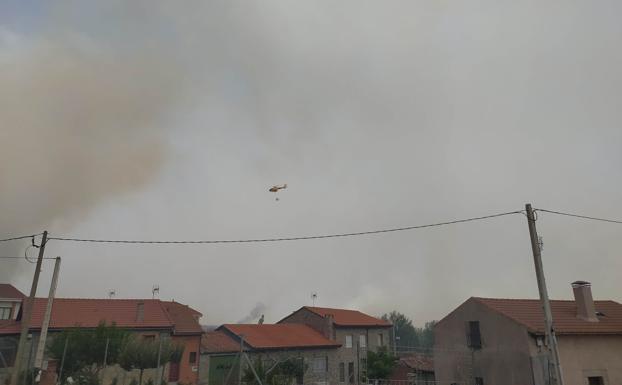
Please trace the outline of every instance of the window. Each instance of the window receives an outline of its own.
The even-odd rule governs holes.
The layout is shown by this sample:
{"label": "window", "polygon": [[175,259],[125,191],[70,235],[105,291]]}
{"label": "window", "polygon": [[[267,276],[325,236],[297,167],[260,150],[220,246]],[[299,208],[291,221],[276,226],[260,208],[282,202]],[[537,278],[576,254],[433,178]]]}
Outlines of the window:
{"label": "window", "polygon": [[359,338],[359,347],[362,348],[366,348],[367,342],[366,335],[360,335]]}
{"label": "window", "polygon": [[318,373],[323,373],[327,371],[327,357],[318,357],[313,359],[312,364],[313,372]]}
{"label": "window", "polygon": [[155,335],[143,335],[143,339],[147,341],[154,341],[155,339]]}
{"label": "window", "polygon": [[6,320],[10,319],[11,313],[11,307],[0,307],[0,320]]}
{"label": "window", "polygon": [[344,383],[345,381],[345,363],[341,362],[339,365],[339,381],[340,383]]}
{"label": "window", "polygon": [[475,377],[475,385],[484,385],[484,382],[482,377]]}
{"label": "window", "polygon": [[588,384],[591,385],[605,385],[604,380],[602,376],[591,376],[589,377],[588,378]]}
{"label": "window", "polygon": [[353,362],[349,362],[348,365],[348,375],[349,381],[347,381],[351,384],[354,384],[355,377],[354,368],[354,364]]}
{"label": "window", "polygon": [[480,326],[479,321],[469,321],[467,327],[467,343],[469,348],[476,349],[481,349],[482,345],[481,340]]}
{"label": "window", "polygon": [[380,346],[384,346],[384,335],[383,333],[379,333],[378,336],[378,345]]}
{"label": "window", "polygon": [[189,355],[189,363],[192,364],[196,363],[196,357],[197,353],[195,352],[190,352]]}
{"label": "window", "polygon": [[346,335],[345,338],[345,342],[346,348],[352,348],[353,343],[353,339],[352,335]]}
{"label": "window", "polygon": [[[298,385],[302,385],[304,382],[304,370],[300,370],[302,371],[296,371],[296,384]],[[304,359],[305,358],[300,357],[298,358],[299,362],[300,368],[305,368]]]}

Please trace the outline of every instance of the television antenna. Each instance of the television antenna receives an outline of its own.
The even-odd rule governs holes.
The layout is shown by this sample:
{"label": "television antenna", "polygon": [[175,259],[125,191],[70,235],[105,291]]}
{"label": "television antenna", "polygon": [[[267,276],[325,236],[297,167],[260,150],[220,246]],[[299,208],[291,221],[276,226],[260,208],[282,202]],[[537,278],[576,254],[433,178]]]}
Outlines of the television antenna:
{"label": "television antenna", "polygon": [[159,293],[160,289],[158,284],[154,284],[152,288],[152,299],[155,299],[156,296],[160,294]]}
{"label": "television antenna", "polygon": [[110,289],[108,292],[108,298],[111,299],[115,297],[116,295],[116,290],[114,289]]}
{"label": "television antenna", "polygon": [[312,292],[311,295],[312,303],[314,307],[315,305],[315,303],[318,297],[318,296],[317,292]]}

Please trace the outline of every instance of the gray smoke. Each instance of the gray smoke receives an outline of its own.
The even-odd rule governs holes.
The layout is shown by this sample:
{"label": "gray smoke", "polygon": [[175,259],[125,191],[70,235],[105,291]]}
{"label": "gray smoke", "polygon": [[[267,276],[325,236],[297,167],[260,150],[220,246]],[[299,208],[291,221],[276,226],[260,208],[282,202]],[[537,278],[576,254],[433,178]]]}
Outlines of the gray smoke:
{"label": "gray smoke", "polygon": [[236,323],[241,324],[250,323],[258,320],[261,316],[261,315],[265,313],[266,307],[263,303],[257,303],[254,308],[250,311],[248,315],[241,319]]}
{"label": "gray smoke", "polygon": [[[0,137],[0,235],[39,233],[44,229],[65,232],[99,203],[113,196],[134,191],[152,180],[162,165],[167,154],[163,136],[167,112],[181,91],[176,66],[164,52],[157,54],[151,50],[114,50],[97,41],[77,39],[65,34],[51,34],[45,39],[25,38],[0,29],[0,115],[2,119]],[[21,256],[28,241],[0,244],[0,255]],[[14,276],[24,264],[7,261],[0,272],[0,280],[6,280]]]}

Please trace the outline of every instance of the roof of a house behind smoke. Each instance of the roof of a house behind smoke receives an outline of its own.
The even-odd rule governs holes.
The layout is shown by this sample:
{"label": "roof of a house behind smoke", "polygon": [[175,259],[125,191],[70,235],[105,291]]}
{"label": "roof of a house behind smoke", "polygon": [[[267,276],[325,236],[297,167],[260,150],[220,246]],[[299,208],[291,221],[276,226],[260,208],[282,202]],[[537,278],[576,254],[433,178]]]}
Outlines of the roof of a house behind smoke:
{"label": "roof of a house behind smoke", "polygon": [[[334,321],[334,326],[349,327],[389,327],[393,325],[389,322],[379,318],[374,317],[356,310],[329,308],[305,306],[291,314],[293,314],[305,309],[322,317],[332,316]],[[278,322],[281,323],[291,315]]]}

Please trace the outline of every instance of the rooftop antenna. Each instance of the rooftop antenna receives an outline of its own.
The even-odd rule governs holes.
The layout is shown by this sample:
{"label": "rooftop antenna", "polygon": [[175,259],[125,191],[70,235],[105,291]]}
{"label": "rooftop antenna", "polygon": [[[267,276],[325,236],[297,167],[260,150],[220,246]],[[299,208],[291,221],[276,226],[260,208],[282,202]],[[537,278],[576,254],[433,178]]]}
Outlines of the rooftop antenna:
{"label": "rooftop antenna", "polygon": [[315,307],[315,303],[318,296],[317,292],[312,292],[311,297],[313,306]]}
{"label": "rooftop antenna", "polygon": [[159,291],[160,289],[158,284],[154,284],[152,288],[152,299],[155,299],[156,296],[159,295]]}
{"label": "rooftop antenna", "polygon": [[115,289],[110,289],[108,292],[108,298],[111,299],[115,297],[116,296],[116,292]]}

